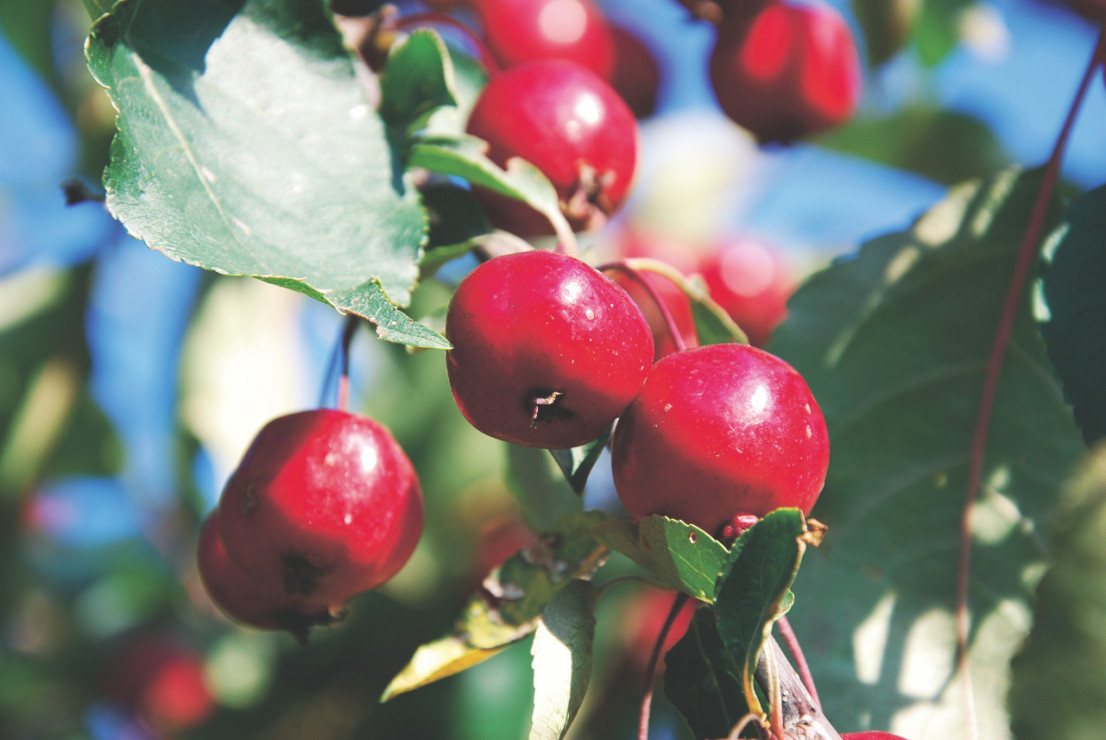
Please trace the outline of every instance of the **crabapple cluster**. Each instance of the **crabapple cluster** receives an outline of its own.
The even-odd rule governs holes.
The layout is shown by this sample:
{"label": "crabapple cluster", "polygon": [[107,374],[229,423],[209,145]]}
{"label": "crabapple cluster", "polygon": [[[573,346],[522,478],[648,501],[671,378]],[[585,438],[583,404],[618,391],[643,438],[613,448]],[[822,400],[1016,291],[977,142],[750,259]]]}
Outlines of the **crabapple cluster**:
{"label": "crabapple cluster", "polygon": [[648,322],[624,289],[581,261],[555,252],[531,251],[493,258],[475,269],[459,285],[447,313],[446,335],[454,347],[446,355],[452,392],[462,413],[477,429],[493,437],[528,446],[558,448],[594,441],[618,418],[612,441],[612,464],[616,489],[627,511],[635,517],[664,513],[718,533],[740,514],[759,517],[781,506],[797,507],[809,514],[822,488],[828,466],[828,435],[821,411],[802,377],[782,359],[744,344],[717,344],[676,352],[653,363],[654,347]]}
{"label": "crabapple cluster", "polygon": [[409,459],[387,429],[371,419],[343,411],[321,408],[274,418],[260,430],[222,492],[219,505],[202,526],[198,550],[199,574],[214,603],[233,619],[256,628],[287,630],[302,640],[311,626],[332,623],[353,595],[375,588],[395,575],[409,559],[422,532],[423,508],[420,486]]}

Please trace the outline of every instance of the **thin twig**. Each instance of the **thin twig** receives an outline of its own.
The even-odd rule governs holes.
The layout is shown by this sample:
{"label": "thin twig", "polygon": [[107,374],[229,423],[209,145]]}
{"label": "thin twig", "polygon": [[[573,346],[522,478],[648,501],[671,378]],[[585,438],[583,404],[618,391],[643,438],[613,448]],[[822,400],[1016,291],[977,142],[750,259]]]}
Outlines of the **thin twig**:
{"label": "thin twig", "polygon": [[806,660],[797,637],[785,616],[780,616],[776,623],[785,642],[795,662],[797,670],[816,707],[821,711],[822,707],[816,688],[812,673]]}
{"label": "thin twig", "polygon": [[998,382],[1024,286],[1037,251],[1069,136],[1095,70],[1101,65],[1106,54],[1106,30],[1099,35],[1094,54],[1081,82],[1046,167],[1044,177],[1026,231],[1020,244],[1013,272],[990,352],[971,447],[971,461],[961,523],[956,615],[958,656],[956,669],[964,677],[969,725],[973,739],[978,733],[974,713],[974,700],[967,657],[970,626],[967,602],[970,575],[971,539],[971,513],[981,488],[984,458]]}

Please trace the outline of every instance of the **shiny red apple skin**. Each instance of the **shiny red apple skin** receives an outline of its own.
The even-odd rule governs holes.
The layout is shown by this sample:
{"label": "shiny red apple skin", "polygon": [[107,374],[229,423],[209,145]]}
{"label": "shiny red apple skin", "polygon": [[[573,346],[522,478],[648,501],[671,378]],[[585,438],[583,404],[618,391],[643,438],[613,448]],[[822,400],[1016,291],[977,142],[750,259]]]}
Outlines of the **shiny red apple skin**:
{"label": "shiny red apple skin", "polygon": [[317,409],[281,416],[267,423],[259,432],[223,491],[218,510],[218,534],[230,560],[252,576],[283,586],[290,593],[298,593],[313,603],[343,605],[352,595],[375,588],[395,575],[409,559],[421,534],[423,511],[421,491],[414,469],[402,449],[385,427],[366,417],[334,409]]}
{"label": "shiny red apple skin", "polygon": [[848,120],[857,108],[861,92],[862,72],[855,41],[849,26],[835,9],[824,3],[799,4],[784,0],[773,0],[750,19],[741,14],[730,14],[721,22],[709,65],[711,82],[722,111],[762,143],[775,142],[789,143],[836,127]]}
{"label": "shiny red apple skin", "polygon": [[[668,310],[685,349],[698,346],[698,335],[690,302],[683,290],[672,281],[660,274],[642,270],[637,273],[640,278],[649,284],[658,298],[662,301]],[[658,360],[679,350],[662,312],[649,292],[639,281],[621,271],[612,271],[612,278],[625,289],[633,301],[639,306],[648,323],[654,339],[654,359]]]}
{"label": "shiny red apple skin", "polygon": [[567,59],[583,66],[602,77],[608,77],[613,69],[615,48],[611,32],[600,8],[591,0],[474,0],[472,4],[483,22],[485,43],[496,60],[505,68],[540,59]]}
{"label": "shiny red apple skin", "polygon": [[[609,84],[588,69],[570,61],[553,59],[529,62],[493,75],[479,96],[467,123],[467,132],[488,142],[488,157],[503,168],[512,157],[519,157],[533,164],[552,182],[569,225],[577,231],[595,228],[621,207],[630,192],[637,170],[638,138],[637,124],[632,112]],[[554,233],[547,218],[520,202],[478,187],[473,190],[495,226],[523,237]]]}
{"label": "shiny red apple skin", "polygon": [[829,460],[828,434],[821,411],[803,378],[785,361],[759,349],[742,344],[716,344],[670,355],[657,362],[637,397],[617,423],[612,446],[612,468],[616,490],[626,510],[635,518],[657,513],[689,522],[716,534],[739,513],[761,517],[779,507],[796,507],[809,514],[823,487]]}
{"label": "shiny red apple skin", "polygon": [[[654,348],[648,324],[640,310],[618,284],[580,260],[550,251],[535,250],[496,257],[478,266],[459,284],[447,312],[446,336],[454,347],[446,353],[449,381],[459,409],[475,428],[498,439],[530,447],[569,448],[596,440],[635,397],[652,365]],[[535,399],[561,393],[547,406],[535,410]]]}

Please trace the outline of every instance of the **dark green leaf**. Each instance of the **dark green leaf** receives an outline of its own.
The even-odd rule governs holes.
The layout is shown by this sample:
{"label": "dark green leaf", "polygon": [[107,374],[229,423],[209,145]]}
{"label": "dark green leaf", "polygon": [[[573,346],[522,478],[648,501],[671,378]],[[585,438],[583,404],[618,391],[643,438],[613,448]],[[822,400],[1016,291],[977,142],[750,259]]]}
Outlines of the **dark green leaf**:
{"label": "dark green leaf", "polygon": [[590,473],[600,456],[609,437],[609,433],[604,433],[601,437],[587,444],[568,449],[555,449],[550,452],[574,492],[579,495],[583,493]]}
{"label": "dark green leaf", "polygon": [[451,58],[440,36],[434,30],[422,29],[414,32],[391,49],[384,71],[380,78],[381,93],[380,114],[387,126],[395,132],[395,141],[405,143],[407,136],[422,128],[433,113],[443,107],[457,105],[453,87],[453,72]]}
{"label": "dark green leaf", "polygon": [[[804,645],[828,715],[840,727],[878,726],[908,736],[957,737],[967,731],[963,677],[956,673],[955,588],[960,568],[960,532],[975,423],[991,345],[1012,274],[1015,257],[1041,184],[1040,172],[1003,171],[985,181],[959,186],[907,230],[876,239],[811,278],[791,299],[788,316],[769,347],[803,373],[827,420],[831,447],[830,473],[813,515],[830,527],[821,548],[808,552],[794,588],[803,601],[788,617]],[[1010,657],[1027,630],[1029,603],[1045,558],[1035,528],[1050,509],[1057,488],[1083,446],[1048,362],[1032,316],[1028,291],[1019,307],[995,402],[982,470],[983,490],[971,513],[972,549],[968,610],[972,626],[968,656],[980,739],[1007,738],[1005,698]]]}
{"label": "dark green leaf", "polygon": [[664,683],[666,696],[680,711],[696,738],[713,738],[726,737],[737,722],[749,711],[744,699],[739,669],[719,634],[713,610],[705,606],[697,609],[686,634],[667,654],[665,661]]}
{"label": "dark green leaf", "polygon": [[805,548],[800,538],[806,528],[802,512],[797,509],[779,509],[767,515],[737,538],[718,577],[715,600],[719,633],[737,665],[747,703],[755,714],[762,712],[754,686],[754,674],[761,649],[784,605],[789,602],[790,586],[798,570]]}
{"label": "dark green leaf", "polygon": [[440,267],[452,260],[465,255],[478,244],[479,239],[492,230],[481,207],[469,190],[452,184],[436,184],[425,187],[422,192],[424,206],[427,210],[429,218],[429,241],[420,265],[423,277],[433,275]]}
{"label": "dark green leaf", "polygon": [[852,10],[863,32],[867,61],[870,66],[879,66],[892,57],[903,47],[909,36],[921,4],[915,0],[852,0]]}
{"label": "dark green leaf", "polygon": [[888,116],[876,118],[860,118],[819,138],[819,145],[870,159],[900,169],[910,171],[945,184],[952,184],[992,172],[1010,161],[1001,144],[989,127],[970,115],[942,109],[912,106],[903,108]]}
{"label": "dark green leaf", "polygon": [[1099,446],[1066,490],[1049,538],[1053,548],[1053,563],[1038,586],[1033,625],[1025,650],[1013,660],[1013,683],[1009,699],[1015,737],[1021,740],[1054,737],[1070,740],[1098,740],[1106,723],[1106,652],[1106,580],[1102,579],[1106,568],[1106,448]]}
{"label": "dark green leaf", "polygon": [[698,599],[709,602],[714,601],[716,582],[727,557],[726,548],[697,526],[653,514],[636,522],[622,519],[609,521],[592,529],[592,534],[599,542],[631,559],[668,587],[683,591]]}
{"label": "dark green leaf", "polygon": [[1106,261],[1106,186],[1086,193],[1076,200],[1048,242],[1044,251],[1044,266],[1037,290],[1038,317],[1051,361],[1063,383],[1065,395],[1073,406],[1075,416],[1089,445],[1106,435],[1106,345]]}
{"label": "dark green leaf", "polygon": [[582,703],[590,681],[595,625],[594,611],[600,591],[588,581],[573,580],[554,597],[545,609],[536,630],[532,646],[534,682],[534,703],[529,740],[560,740],[566,734]]}
{"label": "dark green leaf", "polygon": [[[326,300],[338,310],[394,318],[379,300],[406,306],[417,275],[427,220],[386,139],[382,121],[365,99],[350,59],[322,3],[315,0],[201,0],[185,3],[168,0],[123,0],[95,24],[87,46],[88,65],[119,111],[109,166],[104,177],[108,208],[133,234],[169,257],[222,273],[260,277]],[[403,342],[408,333],[393,335]]]}

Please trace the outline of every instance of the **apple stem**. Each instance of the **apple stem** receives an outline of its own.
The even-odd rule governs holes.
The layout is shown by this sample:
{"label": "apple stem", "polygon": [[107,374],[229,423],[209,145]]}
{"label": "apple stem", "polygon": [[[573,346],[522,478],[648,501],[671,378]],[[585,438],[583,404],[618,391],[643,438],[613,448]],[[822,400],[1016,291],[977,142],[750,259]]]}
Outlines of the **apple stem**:
{"label": "apple stem", "polygon": [[561,391],[554,391],[545,396],[533,398],[533,408],[531,418],[530,428],[533,429],[537,427],[542,409],[546,407],[552,407],[560,397],[565,394]]}
{"label": "apple stem", "polygon": [[685,593],[678,591],[652,650],[646,670],[644,693],[639,716],[639,729],[638,736],[639,740],[648,740],[648,729],[656,670],[660,659],[664,643],[679,613],[690,597]]}
{"label": "apple stem", "polygon": [[397,20],[393,30],[400,31],[406,31],[429,26],[442,26],[451,28],[460,32],[476,51],[480,61],[490,76],[500,72],[500,67],[481,38],[470,26],[447,14],[437,11],[427,11],[402,17]]}
{"label": "apple stem", "polygon": [[972,738],[979,734],[974,719],[974,697],[969,676],[968,649],[970,618],[967,605],[970,574],[971,542],[971,515],[981,487],[984,457],[998,381],[1026,280],[1037,253],[1053,193],[1055,189],[1068,139],[1090,83],[1098,67],[1106,64],[1106,30],[1100,32],[1091,60],[1080,84],[1047,164],[1039,192],[1017,254],[1014,268],[990,352],[971,445],[970,464],[967,488],[961,514],[959,560],[956,608],[957,654],[957,671],[963,674]]}
{"label": "apple stem", "polygon": [[781,636],[786,644],[795,662],[795,666],[815,706],[821,711],[821,704],[810,669],[797,637],[785,615],[780,616],[776,623],[779,628]]}
{"label": "apple stem", "polygon": [[615,270],[623,272],[643,288],[657,308],[661,315],[667,330],[677,351],[682,352],[688,348],[673,316],[667,305],[651,284],[641,275],[639,271],[631,267],[623,261],[618,261],[602,265],[598,269],[603,272]]}

